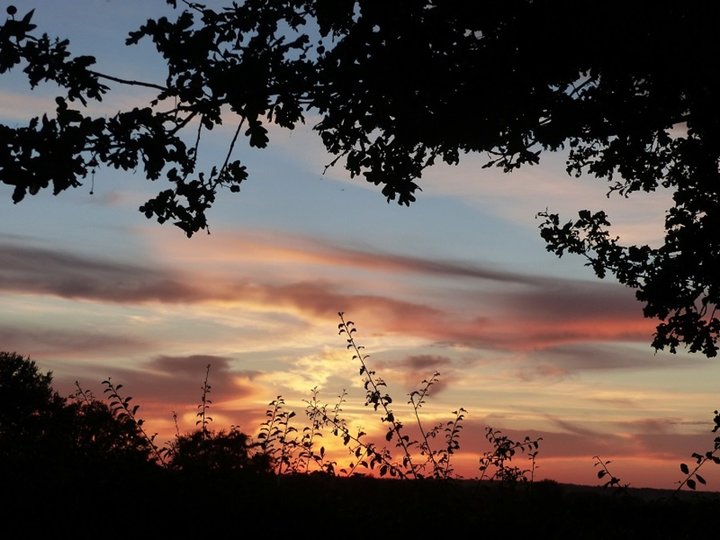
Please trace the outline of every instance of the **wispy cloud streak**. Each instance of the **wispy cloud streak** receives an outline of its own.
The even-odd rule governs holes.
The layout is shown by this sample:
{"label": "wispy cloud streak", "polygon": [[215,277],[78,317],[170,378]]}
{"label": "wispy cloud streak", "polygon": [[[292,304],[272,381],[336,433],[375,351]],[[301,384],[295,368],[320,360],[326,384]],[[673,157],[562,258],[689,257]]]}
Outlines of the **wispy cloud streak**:
{"label": "wispy cloud streak", "polygon": [[[434,286],[432,295],[418,291],[419,301],[395,296],[392,291],[385,294],[368,294],[331,279],[309,279],[294,281],[265,281],[216,272],[212,276],[198,269],[183,273],[159,267],[121,263],[51,249],[2,244],[0,248],[0,289],[14,294],[51,295],[63,298],[122,304],[173,304],[230,303],[261,310],[288,311],[309,319],[335,319],[338,311],[352,311],[353,315],[370,321],[375,332],[411,335],[443,343],[494,349],[547,348],[558,344],[597,340],[606,341],[615,340],[636,341],[647,340],[653,328],[652,322],[638,317],[636,305],[626,289],[614,284],[600,284],[511,273],[505,278],[482,267],[443,261],[348,250],[327,251],[323,260],[326,265],[357,263],[361,266],[395,272],[400,280],[408,270],[423,275],[441,275],[457,278],[464,300],[481,307],[473,312],[458,311],[452,307],[452,299],[443,300],[446,294],[458,294],[439,285]],[[498,282],[510,288],[494,291],[479,291],[471,282],[478,279]],[[274,263],[281,266],[287,260],[280,258]],[[298,250],[294,255],[310,252]]]}

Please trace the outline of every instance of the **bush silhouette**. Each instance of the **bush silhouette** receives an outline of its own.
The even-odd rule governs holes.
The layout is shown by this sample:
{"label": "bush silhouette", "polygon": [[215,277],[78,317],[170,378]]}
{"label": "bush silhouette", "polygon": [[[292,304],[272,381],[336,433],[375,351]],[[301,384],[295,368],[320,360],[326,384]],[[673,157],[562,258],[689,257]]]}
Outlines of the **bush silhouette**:
{"label": "bush silhouette", "polygon": [[[340,331],[354,360],[360,361],[368,409],[376,413],[385,429],[375,441],[341,416],[347,394],[343,390],[334,408],[322,403],[315,387],[304,411],[310,425],[303,427],[296,413],[287,409],[282,395],[271,402],[255,439],[234,426],[229,429],[211,430],[209,365],[205,374],[195,428],[159,448],[146,430],[131,397],[122,395],[123,386],[106,379],[103,402],[76,384],[77,391],[64,399],[52,387],[52,373],[41,373],[34,362],[15,353],[0,353],[0,473],[5,491],[15,495],[2,509],[5,520],[0,520],[0,536],[11,538],[57,535],[79,538],[123,538],[147,535],[178,538],[225,537],[237,531],[238,523],[262,523],[272,537],[296,534],[301,524],[314,523],[314,536],[321,537],[341,531],[349,538],[383,535],[446,535],[454,530],[477,530],[489,535],[575,538],[581,529],[585,538],[698,538],[720,499],[712,494],[686,494],[654,500],[635,496],[625,484],[622,497],[606,496],[619,490],[585,489],[534,479],[540,438],[514,440],[488,425],[486,437],[492,448],[479,456],[479,477],[465,480],[453,474],[451,458],[459,449],[465,409],[453,411],[454,418],[426,429],[419,413],[439,375],[423,380],[420,389],[408,393],[409,414],[414,416],[415,432],[404,424],[385,383],[368,365],[363,347],[357,343],[355,325],[341,316]],[[345,466],[327,454],[322,442],[327,435],[341,438],[351,461]],[[621,487],[598,456],[599,479],[611,478],[610,485]],[[525,468],[516,465],[513,459],[521,456],[528,460]],[[716,446],[704,456],[706,461],[715,461]],[[696,470],[689,471],[686,484],[698,477]]]}
{"label": "bush silhouette", "polygon": [[61,397],[52,387],[52,373],[41,373],[34,361],[14,353],[2,352],[0,356],[0,459],[7,470],[27,469],[86,470],[100,466],[106,471],[113,467],[144,466],[149,463],[150,448],[133,423],[117,415],[103,402],[94,398],[89,392],[80,391],[69,398]]}
{"label": "bush silhouette", "polygon": [[5,466],[20,460],[36,461],[41,458],[49,446],[56,446],[63,432],[58,426],[63,417],[64,399],[51,389],[52,373],[41,374],[34,362],[15,353],[3,352],[0,355],[0,462]]}
{"label": "bush silhouette", "polygon": [[169,456],[168,465],[169,469],[190,473],[215,473],[230,474],[242,471],[247,472],[270,473],[270,460],[262,453],[254,453],[251,438],[234,427],[229,430],[221,430],[217,432],[198,430],[188,434],[177,436],[169,446],[167,454]]}

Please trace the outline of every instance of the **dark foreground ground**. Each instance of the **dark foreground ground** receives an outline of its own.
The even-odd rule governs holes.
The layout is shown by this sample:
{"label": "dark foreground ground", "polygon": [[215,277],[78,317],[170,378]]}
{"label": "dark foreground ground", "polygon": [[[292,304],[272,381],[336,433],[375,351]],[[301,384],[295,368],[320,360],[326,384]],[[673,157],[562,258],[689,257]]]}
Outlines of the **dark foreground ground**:
{"label": "dark foreground ground", "polygon": [[49,478],[35,472],[24,476],[16,471],[1,482],[0,538],[113,538],[200,539],[249,538],[361,538],[365,539],[412,538],[635,539],[717,539],[720,494],[685,493],[671,498],[672,491],[638,490],[621,491],[542,482],[508,487],[471,481],[416,481],[381,480],[359,477],[346,479],[321,476],[273,477],[211,475],[181,476],[155,472],[141,477],[103,472]]}

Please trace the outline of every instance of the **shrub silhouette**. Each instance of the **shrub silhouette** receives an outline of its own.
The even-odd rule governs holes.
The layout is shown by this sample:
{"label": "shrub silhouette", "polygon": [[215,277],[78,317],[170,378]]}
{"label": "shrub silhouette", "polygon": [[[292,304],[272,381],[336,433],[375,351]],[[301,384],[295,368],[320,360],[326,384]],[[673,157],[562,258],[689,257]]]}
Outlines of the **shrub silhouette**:
{"label": "shrub silhouette", "polygon": [[263,452],[253,452],[255,445],[249,436],[243,433],[234,425],[228,430],[212,431],[209,426],[214,419],[208,414],[212,401],[209,397],[212,387],[209,382],[211,364],[207,364],[200,402],[197,407],[196,431],[182,435],[177,431],[174,441],[160,451],[165,455],[164,461],[169,469],[189,474],[230,474],[249,471],[266,474],[271,472],[269,456]]}
{"label": "shrub silhouette", "polygon": [[[393,399],[387,392],[387,384],[367,364],[368,355],[364,353],[364,347],[355,341],[356,326],[340,312],[339,334],[345,335],[347,347],[353,354],[352,359],[360,363],[360,373],[366,393],[365,405],[382,414],[380,421],[387,425],[384,440],[387,444],[394,441],[400,457],[394,455],[391,449],[368,439],[367,434],[362,429],[352,430],[348,421],[342,417],[342,406],[348,394],[344,388],[333,408],[319,401],[317,388],[313,388],[305,410],[309,424],[299,429],[293,424],[296,413],[285,409],[285,400],[280,395],[269,403],[265,420],[261,425],[257,436],[259,449],[270,460],[273,471],[277,474],[320,472],[332,475],[350,476],[368,473],[382,477],[387,476],[400,479],[453,478],[454,472],[450,457],[460,448],[459,439],[466,410],[461,408],[453,412],[454,418],[446,423],[440,423],[428,430],[424,428],[419,411],[429,394],[430,388],[437,383],[439,373],[434,373],[430,379],[423,380],[421,388],[410,393],[409,398],[421,440],[412,440],[403,423],[391,407]],[[323,445],[317,446],[326,431],[341,439],[352,459],[346,466],[339,466],[337,461],[328,458]],[[439,448],[433,448],[431,442],[442,432],[444,439]]]}
{"label": "shrub silhouette", "polygon": [[[170,471],[198,474],[248,472],[280,475],[316,472],[347,476],[364,473],[401,479],[454,479],[451,457],[460,449],[460,437],[466,412],[463,408],[453,411],[454,418],[425,429],[420,412],[440,374],[436,372],[408,396],[419,438],[415,440],[392,407],[393,399],[387,391],[387,384],[366,363],[369,357],[355,340],[356,326],[340,312],[339,332],[345,336],[353,361],[358,361],[366,394],[365,405],[381,413],[380,421],[387,426],[384,442],[394,444],[397,456],[392,448],[370,440],[362,430],[350,431],[350,423],[340,415],[347,395],[344,389],[333,409],[319,401],[317,388],[313,389],[305,411],[309,425],[295,426],[297,413],[286,409],[284,398],[279,396],[269,403],[266,416],[254,439],[237,428],[216,431],[211,429],[210,365],[206,366],[195,431],[181,435],[177,428],[175,439],[161,448],[155,442],[156,435],[146,432],[143,419],[137,416],[139,408],[131,396],[122,395],[123,386],[108,378],[102,382],[107,403],[98,400],[76,383],[77,391],[66,400],[51,389],[52,374],[40,374],[34,362],[7,352],[2,367],[8,381],[0,398],[13,405],[4,408],[6,431],[14,429],[5,439],[7,448],[35,460],[37,456],[22,449],[25,445],[41,450],[52,456],[64,455],[65,463],[77,462],[106,464],[111,460],[160,466]],[[494,449],[480,458],[483,474],[491,463],[496,469],[490,480],[500,479],[505,483],[520,480],[532,480],[539,440],[516,443],[498,435]],[[324,446],[318,444],[327,431],[341,439],[351,458],[346,467],[327,456]],[[527,451],[533,468],[526,471],[508,465],[516,451]],[[19,428],[20,424],[39,424],[34,437],[29,428]],[[17,439],[25,432],[29,438],[26,445]],[[43,423],[52,424],[52,429],[39,426]],[[500,433],[489,427],[489,433]]]}
{"label": "shrub silhouette", "polygon": [[78,387],[78,393],[66,398],[61,397],[52,387],[52,372],[42,374],[34,361],[14,353],[2,352],[0,356],[0,460],[8,470],[48,468],[66,470],[98,467],[144,465],[148,462],[150,448],[140,435],[135,424],[114,412],[109,406]]}
{"label": "shrub silhouette", "polygon": [[[153,492],[148,486],[155,484],[157,473],[161,472],[151,459],[151,449],[138,431],[135,423],[115,413],[109,406],[78,387],[78,393],[64,399],[52,387],[52,373],[40,373],[34,361],[14,353],[0,353],[0,472],[3,500],[0,536],[10,538],[47,536],[70,519],[79,520],[90,530],[101,526],[118,528],[109,522],[122,514],[133,515],[135,506],[151,504],[143,498]],[[84,537],[83,530],[67,531],[76,537]]]}
{"label": "shrub silhouette", "polygon": [[111,459],[117,462],[138,463],[149,463],[152,451],[150,446],[138,431],[134,423],[114,413],[107,404],[96,399],[92,398],[87,400],[76,400],[67,404],[65,408],[66,413],[75,428],[72,432],[73,436],[73,444],[72,451],[78,455],[79,459],[86,460],[90,459],[101,464]]}
{"label": "shrub silhouette", "polygon": [[[513,485],[519,482],[528,482],[533,483],[536,466],[536,459],[539,452],[539,444],[542,438],[532,439],[527,436],[521,441],[515,441],[500,431],[489,426],[486,429],[486,439],[492,444],[492,450],[484,452],[479,461],[480,479],[497,480],[504,485]],[[523,469],[515,465],[510,465],[517,452],[527,454],[530,464],[530,469]]]}
{"label": "shrub silhouette", "polygon": [[[349,539],[369,534],[363,527],[349,528],[348,523],[370,523],[385,535],[446,534],[452,530],[481,530],[488,535],[508,535],[511,522],[514,536],[574,538],[581,529],[586,538],[699,538],[706,518],[720,499],[670,498],[652,503],[636,497],[608,469],[608,462],[595,455],[598,477],[608,486],[621,488],[626,497],[606,497],[607,490],[594,492],[566,491],[567,487],[550,481],[535,482],[536,460],[542,438],[515,440],[489,425],[485,434],[491,448],[479,456],[480,476],[467,481],[455,475],[451,459],[458,452],[466,410],[457,408],[451,419],[426,428],[420,413],[440,375],[436,372],[407,395],[413,430],[401,420],[385,382],[371,370],[363,347],[357,343],[355,325],[340,314],[340,330],[355,361],[359,362],[366,395],[365,405],[377,412],[386,430],[375,441],[342,416],[347,394],[343,389],[334,407],[321,402],[316,387],[305,402],[306,426],[280,395],[271,401],[255,438],[236,427],[212,429],[210,367],[206,368],[194,431],[182,434],[178,426],[173,440],[159,448],[138,414],[139,408],[110,377],[103,382],[105,401],[98,400],[76,382],[77,391],[65,399],[52,389],[52,373],[41,373],[34,362],[15,353],[0,353],[0,470],[4,487],[17,495],[3,510],[11,519],[0,521],[0,533],[12,533],[4,537],[29,537],[61,533],[77,538],[113,538],[125,538],[143,533],[172,537],[227,537],[242,519],[266,524],[272,536],[296,535],[298,524],[312,521],[330,531],[344,530]],[[697,468],[687,470],[685,484],[693,490],[695,481],[703,483],[697,471],[707,460],[717,462],[717,437],[712,451],[695,455]],[[340,438],[351,458],[346,465],[327,453],[323,442],[328,435]],[[521,456],[529,461],[525,468],[512,461]],[[716,411],[714,432],[720,425],[720,417]]]}
{"label": "shrub silhouette", "polygon": [[20,460],[34,461],[41,458],[48,446],[57,446],[57,439],[64,432],[57,426],[63,418],[62,412],[66,401],[51,387],[52,373],[41,374],[35,362],[16,353],[2,352],[0,356],[0,460],[3,464],[14,463]]}
{"label": "shrub silhouette", "polygon": [[270,461],[266,454],[252,451],[253,445],[251,438],[234,427],[216,432],[209,430],[197,430],[191,433],[179,436],[168,446],[167,453],[168,459],[167,464],[170,469],[190,473],[236,473],[242,471],[251,471],[259,473],[270,473]]}

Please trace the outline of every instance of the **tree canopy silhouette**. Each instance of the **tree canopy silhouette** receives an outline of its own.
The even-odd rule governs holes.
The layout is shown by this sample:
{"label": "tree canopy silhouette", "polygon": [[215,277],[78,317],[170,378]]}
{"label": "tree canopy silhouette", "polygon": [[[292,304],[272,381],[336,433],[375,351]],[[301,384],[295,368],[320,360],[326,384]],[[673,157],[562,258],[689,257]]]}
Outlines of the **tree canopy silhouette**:
{"label": "tree canopy silhouette", "polygon": [[118,472],[142,468],[150,465],[150,447],[133,422],[113,412],[106,404],[78,386],[78,393],[67,399],[59,395],[52,387],[52,373],[41,374],[35,362],[16,353],[0,352],[0,466],[5,478],[59,473],[76,474],[82,470],[91,475],[100,470]]}
{"label": "tree canopy silhouette", "polygon": [[[383,3],[371,0],[245,0],[217,10],[189,0],[168,0],[168,16],[150,20],[127,36],[127,46],[150,39],[168,67],[163,81],[136,81],[96,71],[92,56],[71,56],[68,41],[37,33],[30,13],[20,13],[12,5],[0,30],[0,73],[22,68],[32,88],[47,80],[62,87],[54,113],[33,118],[23,127],[1,126],[0,181],[12,187],[15,203],[51,186],[55,194],[78,185],[101,165],[125,170],[142,168],[149,181],[164,179],[167,187],[139,208],[147,217],[176,224],[189,236],[208,227],[206,214],[221,189],[238,192],[249,171],[232,154],[239,139],[261,149],[269,144],[268,124],[291,130],[310,117],[328,152],[329,165],[341,162],[351,174],[379,186],[387,199],[407,206],[415,200],[423,170],[440,160],[455,165],[466,152],[487,154],[487,166],[507,171],[538,163],[543,152],[566,150],[568,174],[588,173],[608,182],[609,192],[624,196],[668,187],[675,198],[665,217],[666,238],[660,247],[624,245],[610,233],[608,216],[602,211],[581,210],[577,219],[566,221],[548,211],[542,213],[541,233],[550,252],[582,254],[600,278],[609,273],[636,291],[645,315],[659,320],[652,346],[674,352],[680,346],[715,357],[720,323],[716,313],[720,283],[720,172],[720,82],[716,62],[720,39],[715,27],[720,7],[712,2],[686,1],[653,2],[513,0],[493,3],[416,0]],[[93,116],[85,105],[105,98],[112,84],[142,85],[158,92],[149,104],[106,117]],[[226,121],[227,109],[236,115],[235,131],[223,162],[203,172],[198,157],[203,133]]]}

